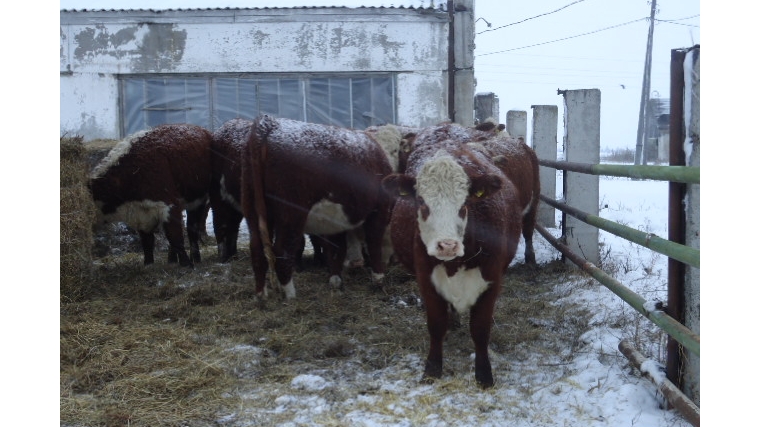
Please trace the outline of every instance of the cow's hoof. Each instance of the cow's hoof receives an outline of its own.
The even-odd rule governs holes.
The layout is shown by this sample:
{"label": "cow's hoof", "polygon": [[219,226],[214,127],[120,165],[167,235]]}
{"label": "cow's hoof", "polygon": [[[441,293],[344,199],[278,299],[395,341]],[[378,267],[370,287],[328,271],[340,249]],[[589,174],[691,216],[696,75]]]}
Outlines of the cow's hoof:
{"label": "cow's hoof", "polygon": [[492,388],[494,385],[494,381],[491,372],[484,373],[480,373],[476,372],[476,380],[479,386],[484,389]]}
{"label": "cow's hoof", "polygon": [[329,283],[332,289],[337,290],[343,290],[342,280],[340,276],[335,275],[331,275],[329,279]]}
{"label": "cow's hoof", "polygon": [[426,361],[425,369],[422,380],[425,381],[427,377],[428,381],[432,381],[438,379],[442,377],[442,364],[429,361]]}

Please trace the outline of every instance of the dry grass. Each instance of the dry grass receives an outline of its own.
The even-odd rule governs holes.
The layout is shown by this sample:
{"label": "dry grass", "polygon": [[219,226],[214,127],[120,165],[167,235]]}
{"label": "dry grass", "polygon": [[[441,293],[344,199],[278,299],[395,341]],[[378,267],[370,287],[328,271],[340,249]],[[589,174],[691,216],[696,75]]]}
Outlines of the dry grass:
{"label": "dry grass", "polygon": [[85,159],[86,154],[81,137],[60,139],[60,253],[61,260],[60,277],[61,299],[78,300],[85,297],[89,291],[89,287],[93,272],[91,248],[93,239],[92,226],[95,221],[95,207],[86,185],[88,169]]}
{"label": "dry grass", "polygon": [[[345,274],[345,293],[329,291],[327,272],[306,262],[306,267],[295,275],[298,298],[288,301],[275,291],[264,303],[254,298],[252,273],[245,249],[231,264],[217,264],[213,244],[203,248],[204,262],[191,271],[160,262],[150,267],[143,267],[140,252],[97,259],[96,293],[85,301],[61,303],[61,421],[66,425],[107,426],[154,426],[213,425],[215,419],[241,404],[236,391],[253,381],[258,385],[285,386],[297,375],[317,370],[330,371],[339,363],[351,360],[360,371],[382,370],[410,353],[424,358],[428,348],[424,315],[414,279],[397,265],[390,270],[384,291],[371,288],[368,271],[354,270]],[[567,320],[565,311],[555,307],[547,300],[552,283],[574,273],[556,262],[537,270],[518,266],[508,275],[504,291],[499,299],[491,348],[516,360],[525,360],[531,352],[559,353],[572,346],[581,330]],[[451,331],[446,343],[447,365],[443,376],[470,372],[472,345],[464,315],[460,326]],[[583,322],[576,312],[570,318]],[[460,388],[475,387],[469,382]]]}

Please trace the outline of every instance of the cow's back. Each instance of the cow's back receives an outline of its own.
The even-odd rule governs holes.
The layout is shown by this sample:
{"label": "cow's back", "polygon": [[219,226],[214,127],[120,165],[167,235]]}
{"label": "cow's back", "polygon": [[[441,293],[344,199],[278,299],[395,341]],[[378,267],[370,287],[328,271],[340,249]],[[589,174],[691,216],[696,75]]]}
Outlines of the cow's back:
{"label": "cow's back", "polygon": [[308,209],[318,202],[326,200],[343,205],[350,220],[358,223],[371,210],[375,208],[380,196],[380,183],[383,177],[391,173],[392,169],[382,148],[365,133],[348,129],[284,119],[276,119],[265,116],[254,129],[249,149],[260,149],[263,143],[266,150],[263,175],[269,204],[275,204],[281,209]]}
{"label": "cow's back", "polygon": [[171,203],[178,199],[188,203],[207,197],[210,183],[211,163],[209,153],[212,135],[202,127],[188,124],[168,124],[158,126],[146,132],[142,132],[117,144],[93,171],[91,179],[94,200],[102,202],[112,210],[126,202],[147,200]]}

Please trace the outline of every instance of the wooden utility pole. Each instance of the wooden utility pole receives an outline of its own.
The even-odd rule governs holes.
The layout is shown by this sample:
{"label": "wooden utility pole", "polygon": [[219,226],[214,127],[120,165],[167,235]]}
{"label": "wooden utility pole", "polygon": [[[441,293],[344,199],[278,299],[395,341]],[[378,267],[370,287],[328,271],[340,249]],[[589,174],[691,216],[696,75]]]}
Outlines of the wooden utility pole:
{"label": "wooden utility pole", "polygon": [[656,10],[656,0],[652,0],[649,27],[646,55],[639,116],[635,157],[635,165],[646,164],[644,144],[646,140],[646,136],[647,128],[646,124],[647,108],[649,102],[651,63],[653,39],[654,21]]}

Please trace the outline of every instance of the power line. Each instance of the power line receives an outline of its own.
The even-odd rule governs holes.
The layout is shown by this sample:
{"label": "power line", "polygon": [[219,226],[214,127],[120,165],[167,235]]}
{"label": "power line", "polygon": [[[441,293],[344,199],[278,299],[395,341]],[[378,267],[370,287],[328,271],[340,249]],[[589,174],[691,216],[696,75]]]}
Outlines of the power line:
{"label": "power line", "polygon": [[669,24],[686,26],[698,28],[700,27],[699,25],[687,24],[676,22],[671,21],[673,20],[665,20],[655,19],[656,22],[666,23]]}
{"label": "power line", "polygon": [[477,56],[483,56],[500,53],[523,49],[527,48],[534,47],[557,42],[571,39],[592,34],[612,29],[631,24],[637,22],[650,19],[648,17],[644,17],[635,20],[592,31],[576,35],[554,40],[544,42],[515,48],[492,52],[476,55]]}
{"label": "power line", "polygon": [[551,14],[555,13],[573,5],[582,2],[586,0],[577,0],[573,2],[553,11],[541,14],[515,22],[498,27],[491,29],[481,31],[476,34],[481,34],[486,32],[493,31],[510,26],[518,24],[534,19]]}

